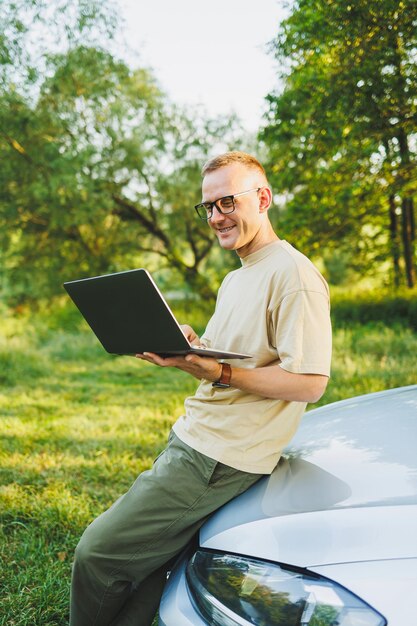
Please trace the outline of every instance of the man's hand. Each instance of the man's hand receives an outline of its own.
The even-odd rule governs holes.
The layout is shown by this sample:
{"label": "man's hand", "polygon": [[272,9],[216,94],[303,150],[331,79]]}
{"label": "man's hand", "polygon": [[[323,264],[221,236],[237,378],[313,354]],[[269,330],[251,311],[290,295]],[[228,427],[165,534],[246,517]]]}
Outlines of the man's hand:
{"label": "man's hand", "polygon": [[[220,378],[222,369],[221,365],[216,359],[208,357],[201,357],[197,355],[190,354],[184,357],[180,356],[164,358],[154,353],[145,352],[145,353],[136,355],[136,357],[158,366],[163,367],[174,367],[192,375],[199,380],[204,379],[214,382]],[[195,337],[198,338],[194,333]]]}
{"label": "man's hand", "polygon": [[[200,357],[197,355],[188,355],[184,357],[180,356],[164,358],[154,353],[144,352],[146,353],[136,355],[136,357],[161,367],[174,367],[190,374],[199,380],[204,379],[209,380],[214,382],[220,378],[222,369],[221,365],[216,359],[208,357]],[[201,342],[198,336],[191,326],[184,324],[181,327],[188,341],[194,346],[200,346]]]}
{"label": "man's hand", "polygon": [[180,326],[190,344],[194,346],[200,346],[201,344],[200,340],[198,336],[192,328],[192,327],[186,324]]}

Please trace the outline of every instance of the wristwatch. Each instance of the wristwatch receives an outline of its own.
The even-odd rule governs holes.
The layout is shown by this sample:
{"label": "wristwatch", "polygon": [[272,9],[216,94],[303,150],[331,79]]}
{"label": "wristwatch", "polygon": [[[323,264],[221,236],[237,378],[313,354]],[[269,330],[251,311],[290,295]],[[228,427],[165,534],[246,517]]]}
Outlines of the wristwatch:
{"label": "wristwatch", "polygon": [[231,366],[227,363],[221,363],[222,368],[220,378],[216,381],[212,383],[212,387],[221,388],[228,388],[231,386],[230,383],[232,371],[231,370]]}

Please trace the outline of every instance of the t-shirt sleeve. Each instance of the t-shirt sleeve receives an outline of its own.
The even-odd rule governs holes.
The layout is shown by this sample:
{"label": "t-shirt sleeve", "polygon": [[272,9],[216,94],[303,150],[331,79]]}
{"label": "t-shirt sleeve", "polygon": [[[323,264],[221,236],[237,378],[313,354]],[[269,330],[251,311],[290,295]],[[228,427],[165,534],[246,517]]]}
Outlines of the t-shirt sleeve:
{"label": "t-shirt sleeve", "polygon": [[329,300],[326,294],[319,291],[298,290],[282,298],[280,305],[271,313],[271,339],[275,344],[280,362],[280,366],[287,371],[295,373],[330,375],[331,351],[332,346],[330,312]]}

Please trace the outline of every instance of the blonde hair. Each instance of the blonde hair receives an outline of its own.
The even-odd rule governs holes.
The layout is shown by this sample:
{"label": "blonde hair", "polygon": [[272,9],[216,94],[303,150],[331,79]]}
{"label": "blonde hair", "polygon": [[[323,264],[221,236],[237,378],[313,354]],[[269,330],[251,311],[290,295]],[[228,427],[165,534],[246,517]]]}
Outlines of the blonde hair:
{"label": "blonde hair", "polygon": [[201,171],[202,177],[209,173],[228,165],[235,163],[245,166],[250,169],[255,169],[262,173],[263,177],[267,180],[265,171],[261,163],[256,158],[249,154],[241,151],[230,151],[211,159],[205,163]]}

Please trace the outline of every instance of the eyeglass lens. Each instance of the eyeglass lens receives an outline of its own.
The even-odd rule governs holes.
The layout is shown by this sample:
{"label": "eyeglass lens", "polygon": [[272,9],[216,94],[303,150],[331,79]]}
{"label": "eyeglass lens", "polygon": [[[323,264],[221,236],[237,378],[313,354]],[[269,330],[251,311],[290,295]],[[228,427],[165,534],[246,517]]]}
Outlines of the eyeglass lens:
{"label": "eyeglass lens", "polygon": [[222,210],[222,211],[226,212],[234,209],[234,203],[233,196],[227,196],[218,200],[216,204],[219,205]]}
{"label": "eyeglass lens", "polygon": [[197,206],[198,211],[201,217],[208,219],[210,219],[213,213],[214,205],[223,213],[228,213],[233,212],[235,207],[234,205],[233,196],[227,196],[222,198],[221,198],[212,203],[203,203]]}

